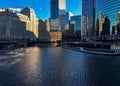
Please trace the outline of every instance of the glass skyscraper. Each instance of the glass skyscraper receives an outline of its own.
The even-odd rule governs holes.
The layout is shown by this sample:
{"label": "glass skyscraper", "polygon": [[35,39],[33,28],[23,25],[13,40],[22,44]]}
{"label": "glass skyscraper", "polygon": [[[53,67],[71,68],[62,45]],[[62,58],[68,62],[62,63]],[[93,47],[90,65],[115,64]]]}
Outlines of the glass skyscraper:
{"label": "glass skyscraper", "polygon": [[61,15],[65,15],[66,13],[66,0],[51,0],[50,4],[51,2],[51,8],[50,6],[51,12],[51,19],[55,19],[59,17]]}
{"label": "glass skyscraper", "polygon": [[[51,7],[50,5],[51,13],[50,22],[51,28],[56,27],[56,26],[60,28],[51,29],[54,31],[55,30],[60,31],[64,34],[66,32],[65,28],[66,22],[66,0],[51,0],[50,3]],[[58,22],[56,25],[55,24],[55,23],[56,22]],[[54,23],[51,21],[55,21]]]}
{"label": "glass skyscraper", "polygon": [[51,0],[51,19],[55,19],[59,17],[59,11],[58,4],[58,0]]}
{"label": "glass skyscraper", "polygon": [[82,28],[81,32],[82,38],[83,39],[93,40],[94,36],[95,24],[95,1],[97,0],[82,0]]}
{"label": "glass skyscraper", "polygon": [[75,21],[75,30],[81,30],[81,15],[77,15],[75,16],[71,16],[71,21]]}
{"label": "glass skyscraper", "polygon": [[112,28],[115,24],[116,26],[116,17],[118,12],[120,12],[120,0],[96,0],[96,20],[99,19],[100,19],[100,13],[101,11],[103,16],[108,16],[108,18],[110,21],[110,29],[112,33]]}

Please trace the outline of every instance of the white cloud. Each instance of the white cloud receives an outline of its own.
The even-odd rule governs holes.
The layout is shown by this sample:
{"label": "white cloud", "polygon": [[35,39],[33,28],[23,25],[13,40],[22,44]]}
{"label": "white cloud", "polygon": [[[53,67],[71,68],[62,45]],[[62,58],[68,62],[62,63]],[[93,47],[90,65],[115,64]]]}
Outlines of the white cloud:
{"label": "white cloud", "polygon": [[14,12],[18,11],[16,12],[18,12],[22,10],[21,8],[13,8],[12,7],[8,8],[8,9]]}

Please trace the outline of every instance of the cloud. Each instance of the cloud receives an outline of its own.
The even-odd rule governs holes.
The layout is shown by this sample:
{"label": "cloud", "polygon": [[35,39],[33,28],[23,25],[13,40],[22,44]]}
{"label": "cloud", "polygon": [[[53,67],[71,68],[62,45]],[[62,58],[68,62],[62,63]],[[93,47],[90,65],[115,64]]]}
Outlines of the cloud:
{"label": "cloud", "polygon": [[21,11],[21,8],[13,8],[12,7],[8,8],[8,9],[15,12],[16,10],[17,12]]}

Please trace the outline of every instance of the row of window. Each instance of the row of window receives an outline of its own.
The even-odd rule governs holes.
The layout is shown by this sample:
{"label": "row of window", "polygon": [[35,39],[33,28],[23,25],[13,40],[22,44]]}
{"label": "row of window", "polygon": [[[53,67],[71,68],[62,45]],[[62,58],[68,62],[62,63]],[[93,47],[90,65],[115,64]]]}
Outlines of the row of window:
{"label": "row of window", "polygon": [[100,11],[102,11],[103,15],[104,16],[108,16],[108,17],[110,21],[110,27],[112,31],[112,26],[116,24],[116,16],[119,11],[120,13],[120,0],[113,0],[115,1],[111,0],[113,1],[109,0],[97,0],[96,3],[96,18],[99,18]]}

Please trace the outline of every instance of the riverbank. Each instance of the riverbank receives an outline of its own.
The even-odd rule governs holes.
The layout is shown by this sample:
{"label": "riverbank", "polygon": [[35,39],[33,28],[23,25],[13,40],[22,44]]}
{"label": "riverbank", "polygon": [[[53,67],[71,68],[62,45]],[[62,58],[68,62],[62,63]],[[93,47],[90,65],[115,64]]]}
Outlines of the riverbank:
{"label": "riverbank", "polygon": [[72,50],[80,52],[80,47],[76,46],[71,46],[67,45],[69,46],[62,46],[63,48]]}
{"label": "riverbank", "polygon": [[25,48],[26,47],[59,47],[63,45],[59,43],[29,43],[27,44],[20,44],[22,45],[16,44],[0,44],[0,49],[7,49],[12,48],[16,48],[19,47],[17,48],[21,47]]}
{"label": "riverbank", "polygon": [[102,49],[95,48],[81,47],[76,46],[66,45],[67,46],[63,46],[63,48],[72,50],[80,52],[94,54],[98,55],[111,56],[119,56],[120,54],[120,50],[116,50],[104,49],[100,48]]}

